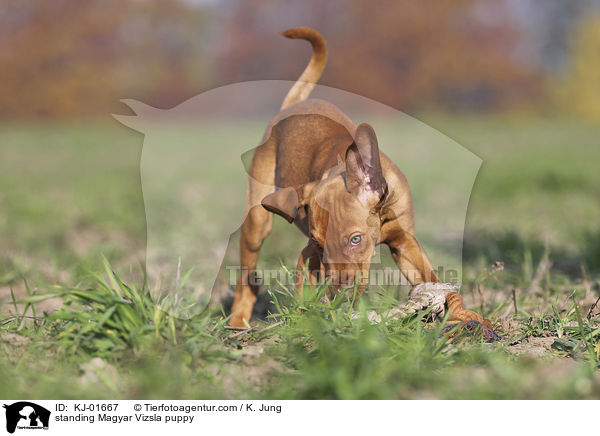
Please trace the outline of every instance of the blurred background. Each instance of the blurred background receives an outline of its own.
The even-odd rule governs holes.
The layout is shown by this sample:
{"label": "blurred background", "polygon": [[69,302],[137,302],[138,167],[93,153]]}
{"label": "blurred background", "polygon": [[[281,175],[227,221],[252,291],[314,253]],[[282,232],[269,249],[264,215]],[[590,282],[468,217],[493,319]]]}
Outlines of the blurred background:
{"label": "blurred background", "polygon": [[489,112],[522,110],[546,113],[558,111],[579,116],[600,117],[598,68],[600,64],[600,2],[591,0],[440,0],[426,6],[410,1],[305,1],[127,0],[55,1],[5,0],[0,1],[0,116],[5,119],[42,119],[100,117],[120,109],[119,98],[135,98],[160,108],[168,108],[202,91],[234,82],[269,79],[295,80],[311,52],[307,45],[290,43],[277,35],[283,30],[300,25],[312,26],[322,32],[329,44],[331,56],[321,83],[363,95],[413,114],[431,111]]}
{"label": "blurred background", "polygon": [[[327,1],[105,0],[75,1],[0,0],[0,296],[8,298],[9,290],[23,290],[23,277],[41,283],[72,284],[85,279],[87,270],[98,266],[101,253],[121,267],[134,269],[143,262],[146,232],[139,171],[139,161],[143,137],[112,120],[111,113],[131,114],[119,99],[132,98],[166,110],[204,91],[236,82],[270,79],[296,80],[310,56],[310,45],[278,36],[282,30],[302,25],[318,29],[328,41],[330,57],[321,83],[376,100],[406,113],[444,133],[483,159],[468,211],[464,258],[473,278],[494,261],[505,261],[507,274],[503,287],[531,282],[545,257],[551,257],[556,278],[551,283],[582,284],[600,271],[600,177],[597,170],[600,109],[600,1],[585,0],[440,0],[435,2],[338,0]],[[283,226],[281,236],[292,232]],[[433,209],[425,213],[444,213]]]}

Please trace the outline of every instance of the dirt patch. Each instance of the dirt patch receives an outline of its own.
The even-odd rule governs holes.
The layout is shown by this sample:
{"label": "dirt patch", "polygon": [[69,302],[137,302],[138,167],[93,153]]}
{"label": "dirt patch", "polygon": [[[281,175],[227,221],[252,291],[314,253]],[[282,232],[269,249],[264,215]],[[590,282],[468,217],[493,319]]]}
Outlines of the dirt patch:
{"label": "dirt patch", "polygon": [[555,337],[530,337],[523,340],[516,344],[506,346],[505,348],[509,353],[521,355],[522,354],[532,357],[540,357],[545,355],[549,355],[552,351],[552,344],[554,343]]}
{"label": "dirt patch", "polygon": [[273,337],[262,341],[245,344],[243,349],[240,350],[240,359],[226,364],[222,367],[215,366],[212,370],[217,374],[222,372],[224,376],[224,391],[232,396],[239,395],[239,386],[248,386],[259,392],[266,386],[270,386],[274,378],[287,371],[281,363],[274,359],[266,349],[274,343]]}
{"label": "dirt patch", "polygon": [[501,332],[503,337],[510,337],[518,333],[522,325],[521,321],[508,317],[504,318],[500,318],[494,319],[492,321],[494,328]]}
{"label": "dirt patch", "polygon": [[117,390],[117,386],[121,385],[121,381],[117,369],[100,358],[96,357],[80,366],[80,370],[82,374],[79,378],[80,384],[87,386],[102,383],[104,384],[114,391]]}
{"label": "dirt patch", "polygon": [[11,332],[4,332],[0,331],[0,355],[6,358],[6,361],[11,362],[16,362],[25,352],[31,341],[30,338]]}

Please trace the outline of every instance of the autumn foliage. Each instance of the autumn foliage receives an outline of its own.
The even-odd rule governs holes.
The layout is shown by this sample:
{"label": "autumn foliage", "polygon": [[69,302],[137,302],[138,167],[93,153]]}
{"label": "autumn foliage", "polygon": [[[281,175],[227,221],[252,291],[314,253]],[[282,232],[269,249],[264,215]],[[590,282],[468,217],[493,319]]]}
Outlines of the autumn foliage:
{"label": "autumn foliage", "polygon": [[[531,107],[539,103],[546,82],[539,69],[515,56],[523,42],[523,28],[508,1],[440,0],[433,2],[406,0],[387,1],[345,0],[286,2],[271,0],[254,0],[219,2],[200,2],[169,0],[1,0],[0,8],[0,118],[102,117],[121,109],[120,98],[134,98],[159,107],[171,107],[205,90],[235,82],[268,79],[296,80],[310,55],[308,44],[283,38],[277,34],[290,27],[308,25],[322,31],[330,47],[329,63],[321,83],[363,95],[406,111],[437,110],[484,111]],[[593,28],[590,24],[579,47],[581,58],[592,49]],[[586,72],[576,72],[571,83],[576,87],[579,75]]]}

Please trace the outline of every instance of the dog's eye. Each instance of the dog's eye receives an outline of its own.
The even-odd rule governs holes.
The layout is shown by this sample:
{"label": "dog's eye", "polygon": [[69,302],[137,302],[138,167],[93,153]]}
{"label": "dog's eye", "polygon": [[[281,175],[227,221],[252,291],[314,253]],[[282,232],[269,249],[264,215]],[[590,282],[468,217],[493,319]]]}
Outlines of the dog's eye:
{"label": "dog's eye", "polygon": [[362,240],[362,236],[360,235],[355,235],[351,237],[350,241],[351,245],[355,246],[360,244]]}

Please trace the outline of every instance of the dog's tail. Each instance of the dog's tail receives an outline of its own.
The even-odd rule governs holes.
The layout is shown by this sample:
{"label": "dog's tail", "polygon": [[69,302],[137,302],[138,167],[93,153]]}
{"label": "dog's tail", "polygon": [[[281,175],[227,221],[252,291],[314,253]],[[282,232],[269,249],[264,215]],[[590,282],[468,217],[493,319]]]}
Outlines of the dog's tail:
{"label": "dog's tail", "polygon": [[325,67],[327,59],[327,45],[323,36],[315,30],[307,27],[298,27],[283,32],[282,35],[288,38],[295,39],[304,39],[309,41],[313,48],[313,53],[310,61],[306,68],[287,94],[281,106],[282,110],[291,105],[297,102],[307,99],[321,75]]}

